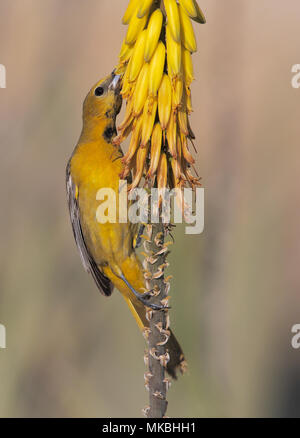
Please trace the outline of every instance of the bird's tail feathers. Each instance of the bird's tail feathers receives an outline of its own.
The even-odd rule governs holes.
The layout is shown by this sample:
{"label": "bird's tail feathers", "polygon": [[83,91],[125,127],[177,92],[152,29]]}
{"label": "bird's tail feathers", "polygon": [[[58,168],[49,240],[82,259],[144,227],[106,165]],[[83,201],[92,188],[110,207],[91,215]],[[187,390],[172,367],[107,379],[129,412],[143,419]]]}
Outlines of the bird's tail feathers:
{"label": "bird's tail feathers", "polygon": [[[170,337],[166,345],[166,349],[169,351],[170,359],[167,365],[167,371],[170,376],[175,379],[177,378],[177,371],[179,371],[183,374],[186,370],[187,365],[185,359],[182,349],[180,345],[172,331]],[[149,326],[149,322],[146,318],[146,314],[145,307],[136,297],[130,298],[124,296],[125,299],[140,329],[143,330],[143,328]]]}
{"label": "bird's tail feathers", "polygon": [[[142,293],[145,291],[145,286],[142,266],[137,258],[127,258],[121,268],[122,269],[116,267],[113,271],[107,267],[106,275],[112,280],[114,284],[123,296],[141,331],[145,327],[149,327],[149,323],[146,317],[146,310],[145,306],[134,294],[132,290]],[[183,374],[186,368],[186,363],[182,349],[172,331],[166,346],[170,356],[170,359],[167,366],[167,371],[169,375],[175,379],[178,370]],[[128,273],[125,278],[124,272]]]}

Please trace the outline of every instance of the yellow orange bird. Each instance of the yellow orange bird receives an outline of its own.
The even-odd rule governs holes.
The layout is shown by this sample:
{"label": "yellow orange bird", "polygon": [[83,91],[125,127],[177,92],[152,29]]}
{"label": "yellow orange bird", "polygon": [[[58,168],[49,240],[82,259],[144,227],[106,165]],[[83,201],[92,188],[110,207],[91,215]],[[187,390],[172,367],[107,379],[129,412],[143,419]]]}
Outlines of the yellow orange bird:
{"label": "yellow orange bird", "polygon": [[[96,195],[100,188],[111,188],[118,194],[123,155],[120,148],[114,145],[112,141],[116,134],[116,117],[121,108],[122,102],[120,94],[120,78],[114,73],[97,83],[89,92],[84,102],[83,109],[83,128],[78,142],[68,163],[66,178],[68,201],[72,226],[75,239],[84,267],[93,277],[101,293],[106,296],[111,296],[114,286],[121,292],[141,330],[148,325],[145,306],[152,307],[142,293],[145,286],[142,266],[135,252],[134,245],[134,238],[136,234],[136,226],[130,223],[99,223],[96,218],[96,212],[99,205]],[[184,359],[182,351],[173,333],[167,344],[170,356],[167,371],[171,376],[176,377],[176,369]]]}

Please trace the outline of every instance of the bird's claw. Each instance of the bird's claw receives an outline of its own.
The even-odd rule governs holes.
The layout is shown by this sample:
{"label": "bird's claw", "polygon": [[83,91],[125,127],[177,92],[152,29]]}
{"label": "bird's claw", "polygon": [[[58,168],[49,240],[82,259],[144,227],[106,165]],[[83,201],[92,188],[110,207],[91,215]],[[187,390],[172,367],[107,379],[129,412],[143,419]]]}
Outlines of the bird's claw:
{"label": "bird's claw", "polygon": [[136,297],[144,306],[149,308],[153,310],[167,310],[171,308],[163,304],[156,304],[149,302],[152,297],[153,297],[153,293],[151,291],[149,292],[142,293],[142,294],[136,291],[133,287],[127,280],[124,276],[121,276],[122,279],[128,287]]}
{"label": "bird's claw", "polygon": [[151,296],[151,293],[147,293],[146,291],[146,293],[136,297],[147,307],[152,309],[153,310],[167,310],[171,308],[166,306],[159,304],[150,303],[149,300]]}

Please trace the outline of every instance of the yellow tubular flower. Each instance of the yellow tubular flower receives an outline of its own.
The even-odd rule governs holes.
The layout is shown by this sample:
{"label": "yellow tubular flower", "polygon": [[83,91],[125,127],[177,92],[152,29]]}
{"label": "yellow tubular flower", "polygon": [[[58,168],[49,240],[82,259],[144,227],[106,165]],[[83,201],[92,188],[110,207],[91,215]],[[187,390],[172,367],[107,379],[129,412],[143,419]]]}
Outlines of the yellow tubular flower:
{"label": "yellow tubular flower", "polygon": [[120,61],[121,63],[126,62],[129,60],[133,52],[134,47],[127,44],[126,43],[124,39],[124,42],[123,42],[119,56]]}
{"label": "yellow tubular flower", "polygon": [[157,111],[157,99],[152,100],[149,96],[144,107],[142,127],[141,146],[141,147],[145,147],[150,139],[152,133]]}
{"label": "yellow tubular flower", "polygon": [[131,140],[129,146],[128,152],[126,154],[123,159],[123,162],[127,164],[130,163],[134,156],[140,144],[141,133],[143,117],[142,118],[142,114],[137,120],[135,124],[135,126],[132,133]]}
{"label": "yellow tubular flower", "polygon": [[187,49],[192,53],[197,51],[197,45],[195,36],[192,24],[190,18],[182,6],[179,5],[179,11],[180,21],[182,32],[182,43],[186,49]]}
{"label": "yellow tubular flower", "polygon": [[160,36],[162,27],[163,19],[163,15],[160,9],[158,9],[153,12],[149,21],[148,27],[147,30],[147,37],[146,41],[144,57],[146,62],[150,61],[156,49]]}
{"label": "yellow tubular flower", "polygon": [[[128,99],[130,98],[134,89],[135,85],[129,82],[128,77],[129,76],[129,72],[128,67],[127,69],[124,76],[123,84],[121,92],[123,98]],[[126,76],[127,71],[128,73]]]}
{"label": "yellow tubular flower", "polygon": [[164,0],[164,3],[168,21],[168,26],[169,24],[171,34],[174,40],[178,43],[180,43],[181,39],[180,30],[180,21],[178,7],[176,0]]}
{"label": "yellow tubular flower", "polygon": [[123,83],[121,93],[123,96],[123,98],[127,98],[130,93],[130,91],[132,88],[132,84],[130,84],[129,79],[129,75],[132,63],[132,57],[131,57],[125,72],[123,79]]}
{"label": "yellow tubular flower", "polygon": [[195,5],[194,0],[179,0],[180,7],[181,6],[182,6],[188,15],[193,18],[197,17],[197,10]]}
{"label": "yellow tubular flower", "polygon": [[174,82],[173,91],[173,99],[174,109],[176,109],[181,105],[183,93],[183,81],[182,77],[177,77]]}
{"label": "yellow tubular flower", "polygon": [[168,169],[167,158],[165,153],[162,153],[160,157],[160,158],[157,171],[157,185],[159,189],[163,189],[167,187]]}
{"label": "yellow tubular flower", "polygon": [[158,165],[161,153],[162,141],[162,129],[160,124],[158,121],[155,126],[153,130],[151,141],[151,155],[150,153],[151,158],[150,165],[148,173],[148,177],[152,177],[155,175]]}
{"label": "yellow tubular flower", "polygon": [[158,93],[158,111],[160,123],[163,130],[166,130],[170,117],[171,112],[172,100],[172,88],[171,81],[168,75],[164,74]]}
{"label": "yellow tubular flower", "polygon": [[176,117],[176,113],[172,112],[170,118],[166,133],[167,135],[168,148],[171,155],[175,158],[177,157],[177,149],[176,145],[177,139],[177,130]]}
{"label": "yellow tubular flower", "polygon": [[149,148],[148,145],[145,147],[140,147],[138,150],[136,160],[136,173],[135,171],[134,179],[131,185],[130,189],[134,189],[138,186],[143,175],[146,160]]}
{"label": "yellow tubular flower", "polygon": [[174,187],[177,187],[180,181],[181,175],[181,171],[180,164],[178,160],[174,158],[171,158],[171,165],[173,173],[173,179]]}
{"label": "yellow tubular flower", "polygon": [[189,87],[194,79],[194,74],[192,58],[190,51],[184,48],[183,47],[182,54],[182,58],[184,77],[186,86]]}
{"label": "yellow tubular flower", "polygon": [[131,98],[132,99],[128,100],[126,108],[125,116],[122,122],[118,127],[118,130],[122,130],[126,128],[130,123],[133,116],[133,99]]}
{"label": "yellow tubular flower", "polygon": [[186,110],[181,108],[178,112],[178,121],[181,134],[182,132],[185,136],[189,136],[189,133],[187,119],[187,115]]}
{"label": "yellow tubular flower", "polygon": [[114,144],[119,146],[122,142],[126,140],[126,139],[130,134],[132,130],[133,121],[131,121],[131,122],[124,130],[120,132],[120,134],[113,139],[113,142]]}
{"label": "yellow tubular flower", "polygon": [[130,0],[122,21],[129,26],[119,54],[119,63],[116,67],[116,74],[122,75],[122,86],[121,93],[127,104],[123,121],[119,124],[119,134],[113,142],[118,145],[131,134],[129,148],[122,160],[124,166],[120,176],[126,177],[132,172],[133,180],[131,188],[137,187],[144,176],[146,185],[151,188],[156,181],[157,187],[177,187],[182,188],[186,185],[193,187],[200,185],[198,177],[193,176],[195,160],[188,148],[188,139],[192,141],[195,137],[190,126],[189,117],[192,111],[191,85],[194,79],[193,63],[191,54],[198,49],[192,22],[205,23],[205,18],[196,0],[164,0],[160,2],[153,0]]}
{"label": "yellow tubular flower", "polygon": [[169,27],[167,24],[166,29],[166,38],[167,50],[168,70],[169,74],[172,78],[177,76],[180,73],[181,69],[181,44],[176,42],[172,37]]}
{"label": "yellow tubular flower", "polygon": [[157,47],[150,63],[149,80],[149,92],[150,96],[156,96],[162,80],[164,70],[165,60],[165,56],[166,52],[165,45],[160,41]]}
{"label": "yellow tubular flower", "polygon": [[138,78],[134,95],[134,110],[135,116],[137,116],[141,113],[147,97],[149,85],[149,68],[150,68],[148,63],[145,63],[140,73]]}
{"label": "yellow tubular flower", "polygon": [[187,139],[185,135],[181,134],[181,138],[182,152],[183,156],[188,163],[190,164],[194,164],[195,162],[195,161],[191,153],[189,152],[187,144]]}
{"label": "yellow tubular flower", "polygon": [[191,114],[193,112],[192,101],[191,97],[191,93],[189,93],[188,95],[187,93],[186,100],[186,105],[188,113],[189,114]]}
{"label": "yellow tubular flower", "polygon": [[127,8],[123,17],[122,22],[124,24],[129,24],[130,21],[134,13],[135,13],[139,3],[140,3],[140,0],[130,0],[129,4]]}
{"label": "yellow tubular flower", "polygon": [[138,8],[138,12],[137,14],[138,18],[143,18],[149,11],[153,3],[153,0],[145,0],[141,3],[143,4]]}
{"label": "yellow tubular flower", "polygon": [[130,21],[127,32],[126,37],[126,43],[130,45],[134,44],[136,41],[140,33],[144,28],[147,22],[148,14],[146,14],[143,18],[139,19],[136,14],[136,10]]}
{"label": "yellow tubular flower", "polygon": [[134,50],[132,56],[132,60],[131,67],[129,73],[129,81],[131,82],[136,80],[139,74],[144,63],[144,55],[147,33],[146,29],[140,33],[140,34],[134,47]]}

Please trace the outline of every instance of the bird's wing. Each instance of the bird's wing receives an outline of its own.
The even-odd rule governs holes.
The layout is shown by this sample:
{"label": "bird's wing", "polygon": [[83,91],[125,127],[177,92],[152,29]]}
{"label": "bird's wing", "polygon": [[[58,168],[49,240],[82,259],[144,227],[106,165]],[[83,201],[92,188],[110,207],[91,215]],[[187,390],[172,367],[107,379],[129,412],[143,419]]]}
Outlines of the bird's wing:
{"label": "bird's wing", "polygon": [[76,192],[76,188],[72,180],[70,173],[69,164],[67,167],[66,183],[68,202],[71,221],[74,236],[80,255],[83,265],[86,271],[92,275],[101,293],[106,296],[110,296],[112,294],[113,286],[111,282],[99,269],[95,261],[89,252],[85,242],[80,221],[80,215],[78,203],[78,197]]}

